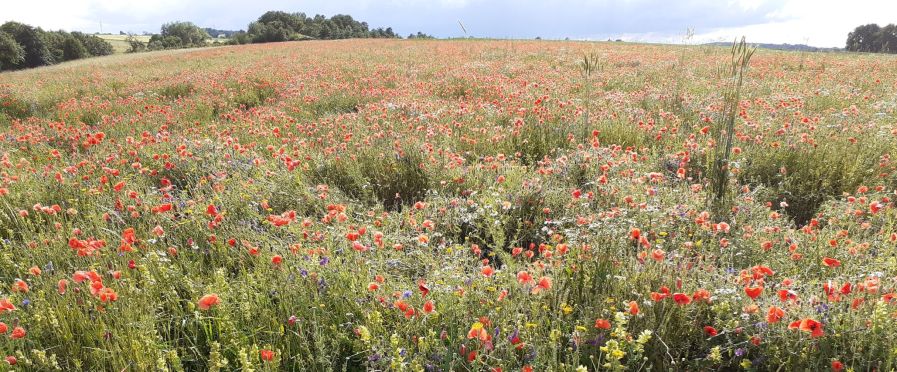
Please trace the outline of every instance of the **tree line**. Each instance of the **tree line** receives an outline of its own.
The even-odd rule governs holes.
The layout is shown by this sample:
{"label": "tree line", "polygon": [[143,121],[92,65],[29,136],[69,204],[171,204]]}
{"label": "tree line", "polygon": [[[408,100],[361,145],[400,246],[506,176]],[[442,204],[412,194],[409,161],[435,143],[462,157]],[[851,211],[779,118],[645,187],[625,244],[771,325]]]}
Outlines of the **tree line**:
{"label": "tree line", "polygon": [[87,57],[108,55],[113,53],[112,45],[96,36],[77,32],[53,31],[45,31],[38,27],[34,27],[21,23],[9,21],[0,26],[0,71],[39,67]]}
{"label": "tree line", "polygon": [[891,24],[882,27],[877,24],[867,24],[856,27],[854,31],[849,33],[846,44],[846,50],[860,52],[887,53],[897,53],[897,25]]}
{"label": "tree line", "polygon": [[391,27],[371,29],[367,23],[358,21],[349,15],[338,14],[328,18],[323,15],[317,15],[310,17],[301,12],[291,13],[280,11],[268,11],[259,17],[256,21],[249,24],[246,31],[235,33],[230,40],[235,44],[257,43],[291,41],[307,39],[321,39],[326,40],[356,38],[400,38]]}
{"label": "tree line", "polygon": [[[202,28],[190,22],[173,22],[164,24],[159,34],[153,35],[149,42],[144,42],[132,36],[127,39],[130,45],[129,52],[196,47],[206,46],[210,38],[209,31],[216,35],[223,34],[230,39],[226,42],[231,45],[318,39],[326,40],[356,38],[402,38],[389,27],[372,28],[365,22],[355,20],[352,16],[339,14],[328,18],[323,15],[308,16],[303,12],[291,13],[280,11],[268,11],[260,16],[257,20],[249,24],[246,31],[230,31]],[[408,35],[408,39],[432,39],[432,36],[419,32]]]}

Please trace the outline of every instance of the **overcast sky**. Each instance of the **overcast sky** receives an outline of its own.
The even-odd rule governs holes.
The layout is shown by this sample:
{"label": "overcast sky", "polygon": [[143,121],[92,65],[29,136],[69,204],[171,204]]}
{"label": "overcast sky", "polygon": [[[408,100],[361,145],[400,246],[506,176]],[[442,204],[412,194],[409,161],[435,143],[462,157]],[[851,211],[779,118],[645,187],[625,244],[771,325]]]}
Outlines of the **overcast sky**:
{"label": "overcast sky", "polygon": [[200,26],[222,29],[245,29],[247,24],[267,10],[280,10],[324,15],[347,14],[374,27],[389,26],[402,35],[420,31],[440,37],[464,36],[458,21],[465,26],[470,36],[504,38],[561,38],[603,40],[608,38],[652,42],[681,42],[688,26],[697,32],[692,42],[729,41],[740,35],[746,35],[749,42],[802,43],[824,47],[843,47],[848,33],[858,25],[868,23],[884,24],[897,22],[897,0],[621,0],[309,0],[241,0],[234,4],[221,0],[0,0],[0,21],[14,20],[51,29],[93,32],[100,31],[116,33],[120,31],[139,33],[144,31],[157,32],[161,23],[177,20],[191,21]]}

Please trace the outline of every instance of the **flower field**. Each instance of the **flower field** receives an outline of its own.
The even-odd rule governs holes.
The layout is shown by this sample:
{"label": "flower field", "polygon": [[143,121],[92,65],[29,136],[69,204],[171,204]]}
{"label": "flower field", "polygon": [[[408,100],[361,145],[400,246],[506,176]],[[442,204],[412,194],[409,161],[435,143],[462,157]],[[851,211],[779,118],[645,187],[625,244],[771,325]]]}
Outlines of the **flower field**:
{"label": "flower field", "polygon": [[[687,370],[892,370],[897,368],[897,80],[897,61],[882,55],[757,51],[751,58],[736,100],[726,93],[732,83],[732,53],[724,47],[533,41],[416,41],[350,40],[262,44],[110,57],[0,75],[0,356],[12,370],[196,371],[339,370],[476,371]],[[721,174],[715,171],[723,147],[731,151]],[[597,57],[589,74],[582,65],[584,54]]]}

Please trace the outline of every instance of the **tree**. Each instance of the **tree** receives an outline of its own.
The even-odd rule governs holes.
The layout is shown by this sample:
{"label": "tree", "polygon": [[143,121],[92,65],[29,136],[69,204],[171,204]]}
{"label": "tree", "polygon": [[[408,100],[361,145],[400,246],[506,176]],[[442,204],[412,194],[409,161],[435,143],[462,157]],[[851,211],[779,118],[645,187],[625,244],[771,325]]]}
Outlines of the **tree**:
{"label": "tree", "polygon": [[[205,46],[210,37],[203,29],[190,22],[172,22],[162,25],[160,34],[152,37],[149,43],[159,42],[153,45],[160,45],[165,49],[188,47],[194,47]],[[179,40],[177,42],[173,41],[175,37]]]}
{"label": "tree", "polygon": [[849,33],[846,45],[846,50],[850,51],[867,52],[877,52],[881,51],[882,47],[880,43],[878,35],[882,28],[876,24],[869,24],[856,27],[854,31]]}
{"label": "tree", "polygon": [[249,25],[248,29],[248,33],[252,41],[256,43],[271,42],[278,42],[294,40],[298,39],[298,35],[294,32],[280,20],[275,20],[267,23],[259,22],[255,22]]}
{"label": "tree", "polygon": [[78,40],[84,47],[86,49],[89,56],[102,56],[114,54],[114,47],[108,42],[99,37],[78,32],[72,32],[71,36]]}
{"label": "tree", "polygon": [[39,29],[20,23],[11,21],[0,26],[0,30],[13,37],[16,41],[23,49],[25,54],[23,61],[13,66],[14,69],[43,66],[53,64],[54,62],[53,56],[50,52],[42,36],[43,31]]}
{"label": "tree", "polygon": [[876,38],[877,42],[880,46],[879,52],[890,53],[897,53],[897,25],[893,24],[890,24],[886,26],[881,28],[878,33]]}
{"label": "tree", "polygon": [[126,39],[129,45],[129,48],[126,53],[130,53],[141,52],[147,49],[146,43],[140,40],[133,35],[129,35]]}
{"label": "tree", "polygon": [[66,61],[64,55],[63,46],[68,36],[64,31],[50,31],[48,32],[42,32],[40,36],[46,46],[52,57],[53,63]]}
{"label": "tree", "polygon": [[90,56],[87,50],[81,42],[75,38],[70,35],[64,39],[62,46],[62,52],[63,56],[62,61],[67,61],[84,58]]}
{"label": "tree", "polygon": [[255,43],[291,41],[300,39],[304,36],[300,33],[303,29],[306,18],[303,13],[290,14],[282,11],[269,11],[260,16],[257,21],[250,24],[247,31],[250,39]]}
{"label": "tree", "polygon": [[19,45],[13,37],[7,33],[0,31],[0,71],[12,69],[16,66],[20,65],[25,59],[25,52],[21,45]]}

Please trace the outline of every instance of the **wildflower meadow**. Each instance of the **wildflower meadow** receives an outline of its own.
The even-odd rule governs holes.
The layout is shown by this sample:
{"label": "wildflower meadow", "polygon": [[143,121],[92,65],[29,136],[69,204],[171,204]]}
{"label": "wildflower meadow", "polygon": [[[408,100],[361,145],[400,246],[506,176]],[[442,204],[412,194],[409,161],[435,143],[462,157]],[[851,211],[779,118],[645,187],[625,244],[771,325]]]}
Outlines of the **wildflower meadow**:
{"label": "wildflower meadow", "polygon": [[0,353],[2,369],[30,371],[362,371],[879,370],[897,369],[897,81],[897,62],[888,55],[789,52],[715,46],[508,40],[353,40],[257,44],[119,55],[0,74]]}

